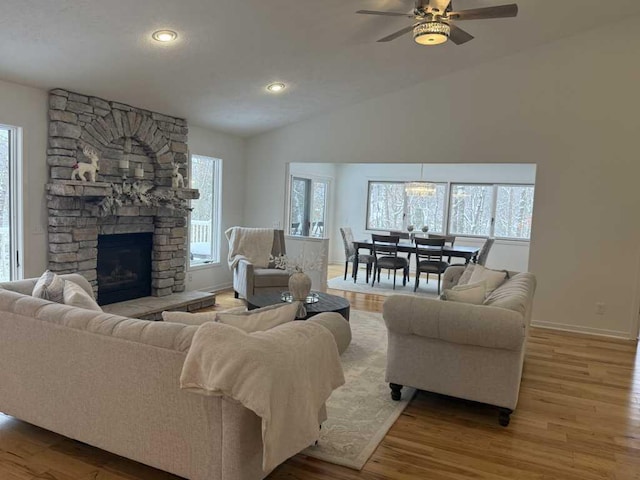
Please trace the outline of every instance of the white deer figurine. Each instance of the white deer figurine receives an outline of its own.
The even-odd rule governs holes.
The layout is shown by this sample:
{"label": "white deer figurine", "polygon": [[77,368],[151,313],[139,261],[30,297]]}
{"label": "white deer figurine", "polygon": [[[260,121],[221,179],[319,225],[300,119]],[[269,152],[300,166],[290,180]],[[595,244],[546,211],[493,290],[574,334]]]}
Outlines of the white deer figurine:
{"label": "white deer figurine", "polygon": [[172,165],[173,169],[172,178],[172,187],[175,188],[184,188],[185,184],[183,175],[179,172],[180,164],[173,162]]}
{"label": "white deer figurine", "polygon": [[[86,144],[83,148],[84,155],[90,159],[92,163],[82,163],[78,162],[73,166],[73,170],[71,176],[71,180],[78,179],[76,180],[87,181],[94,183],[96,182],[96,175],[99,170],[98,158],[98,154],[96,150]],[[87,173],[89,178],[86,177]]]}

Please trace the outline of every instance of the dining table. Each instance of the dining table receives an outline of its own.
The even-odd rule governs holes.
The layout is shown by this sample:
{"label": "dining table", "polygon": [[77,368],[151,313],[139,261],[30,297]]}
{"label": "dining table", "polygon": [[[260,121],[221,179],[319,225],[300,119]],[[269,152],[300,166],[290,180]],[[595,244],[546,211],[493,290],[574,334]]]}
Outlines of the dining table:
{"label": "dining table", "polygon": [[[481,247],[469,246],[447,246],[445,245],[442,250],[442,257],[450,257],[463,258],[466,264],[477,261],[477,257]],[[363,240],[354,240],[353,244],[355,251],[354,265],[358,265],[359,255],[360,249],[365,249],[371,252],[373,248],[373,242],[368,238]],[[397,246],[398,253],[405,253],[412,254],[416,252],[416,245],[409,241],[400,241]],[[419,250],[427,252],[432,249],[435,252],[439,252],[441,248],[437,247],[421,246]],[[357,280],[358,269],[354,268],[353,278],[354,282]]]}

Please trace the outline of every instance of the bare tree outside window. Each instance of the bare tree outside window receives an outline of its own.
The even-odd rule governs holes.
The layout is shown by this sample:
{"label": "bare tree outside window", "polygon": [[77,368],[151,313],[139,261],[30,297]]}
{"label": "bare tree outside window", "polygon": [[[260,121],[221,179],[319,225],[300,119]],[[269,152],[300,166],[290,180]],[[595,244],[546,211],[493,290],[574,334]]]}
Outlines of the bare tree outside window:
{"label": "bare tree outside window", "polygon": [[467,235],[489,237],[491,232],[491,227],[493,192],[493,185],[466,185],[452,185],[451,201],[449,225],[449,233],[455,235]]}
{"label": "bare tree outside window", "polygon": [[531,235],[531,227],[533,211],[534,187],[530,185],[497,185],[497,196],[495,222],[495,236],[499,237],[517,239],[529,239]]}
{"label": "bare tree outside window", "polygon": [[405,188],[403,183],[381,182],[369,182],[369,208],[367,226],[368,229],[377,230],[400,230],[404,228],[404,206]]}

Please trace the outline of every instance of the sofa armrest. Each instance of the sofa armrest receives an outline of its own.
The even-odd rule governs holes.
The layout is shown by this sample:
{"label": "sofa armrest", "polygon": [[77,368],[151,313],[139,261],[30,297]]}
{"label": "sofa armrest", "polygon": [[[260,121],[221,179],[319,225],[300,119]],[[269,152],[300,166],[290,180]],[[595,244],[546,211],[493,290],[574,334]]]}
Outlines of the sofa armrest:
{"label": "sofa armrest", "polygon": [[234,273],[234,289],[241,297],[246,298],[254,292],[254,265],[245,259],[241,259],[236,266]]}
{"label": "sofa armrest", "polygon": [[460,266],[451,266],[446,269],[443,275],[442,286],[443,290],[450,289],[457,285],[460,279],[466,268],[465,264]]}
{"label": "sofa armrest", "polygon": [[431,338],[453,343],[511,350],[517,350],[522,347],[526,336],[526,326],[524,317],[517,312],[502,308],[407,296],[397,295],[389,298],[383,305],[383,315],[388,331],[403,335],[414,335]]}

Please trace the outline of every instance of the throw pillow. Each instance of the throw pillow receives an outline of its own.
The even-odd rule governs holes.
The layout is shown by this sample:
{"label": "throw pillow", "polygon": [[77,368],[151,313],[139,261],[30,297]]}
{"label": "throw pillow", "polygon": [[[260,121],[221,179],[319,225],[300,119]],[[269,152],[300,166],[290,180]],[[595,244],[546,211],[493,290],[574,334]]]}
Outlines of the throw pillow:
{"label": "throw pillow", "polygon": [[476,264],[470,263],[469,263],[466,267],[457,284],[459,286],[468,284],[474,271]]}
{"label": "throw pillow", "polygon": [[268,330],[282,324],[295,320],[299,305],[298,301],[293,303],[279,304],[249,311],[241,313],[232,313],[220,312],[217,317],[218,322],[230,325],[241,329],[248,333]]}
{"label": "throw pillow", "polygon": [[480,265],[476,264],[468,284],[476,283],[482,281],[486,281],[487,286],[486,291],[486,295],[488,296],[506,280],[508,272],[488,269]]}
{"label": "throw pillow", "polygon": [[96,302],[91,295],[90,295],[79,285],[71,281],[64,281],[63,296],[64,304],[89,310],[99,311],[102,312],[101,307]]}
{"label": "throw pillow", "polygon": [[166,311],[162,312],[163,321],[167,322],[198,326],[204,323],[217,321],[217,315],[220,313],[240,313],[246,311],[246,307],[238,307],[223,311],[213,311],[193,313],[178,311]]}
{"label": "throw pillow", "polygon": [[32,296],[59,303],[64,303],[63,294],[65,281],[59,276],[48,270],[43,273],[36,283],[32,292]]}
{"label": "throw pillow", "polygon": [[486,284],[485,280],[480,282],[461,286],[457,286],[451,289],[445,290],[443,297],[444,300],[477,305],[483,304],[486,293]]}

